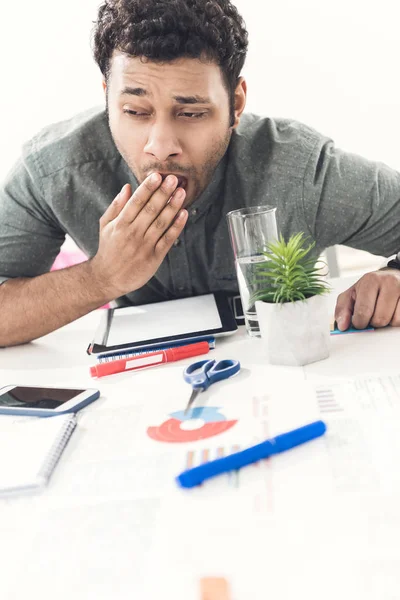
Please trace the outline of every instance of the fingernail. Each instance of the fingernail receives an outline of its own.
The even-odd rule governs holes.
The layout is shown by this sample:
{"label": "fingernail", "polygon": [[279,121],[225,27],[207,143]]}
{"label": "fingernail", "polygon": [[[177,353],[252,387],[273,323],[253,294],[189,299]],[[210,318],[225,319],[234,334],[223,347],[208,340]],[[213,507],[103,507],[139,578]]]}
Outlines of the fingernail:
{"label": "fingernail", "polygon": [[175,198],[178,200],[182,199],[184,195],[185,192],[184,191],[182,188],[178,188],[175,192],[173,196]]}
{"label": "fingernail", "polygon": [[159,181],[159,174],[157,173],[153,173],[150,178],[150,182],[155,184],[156,183]]}
{"label": "fingernail", "polygon": [[336,326],[339,330],[343,325],[344,323],[344,318],[342,316],[338,316],[340,317],[337,317],[336,322]]}
{"label": "fingernail", "polygon": [[168,187],[172,187],[176,182],[176,179],[174,175],[168,175],[166,179],[165,178],[165,183]]}

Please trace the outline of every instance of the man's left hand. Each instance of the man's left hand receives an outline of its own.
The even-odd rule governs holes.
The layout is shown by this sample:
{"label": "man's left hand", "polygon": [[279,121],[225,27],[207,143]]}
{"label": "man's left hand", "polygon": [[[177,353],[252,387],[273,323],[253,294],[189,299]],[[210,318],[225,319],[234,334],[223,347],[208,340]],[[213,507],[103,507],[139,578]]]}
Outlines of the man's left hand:
{"label": "man's left hand", "polygon": [[379,271],[369,273],[365,275],[347,290],[338,296],[335,312],[335,318],[338,327],[342,332],[352,326],[358,329],[363,329],[370,325],[374,327],[384,327],[388,325],[400,326],[400,270],[394,269],[384,269]]}

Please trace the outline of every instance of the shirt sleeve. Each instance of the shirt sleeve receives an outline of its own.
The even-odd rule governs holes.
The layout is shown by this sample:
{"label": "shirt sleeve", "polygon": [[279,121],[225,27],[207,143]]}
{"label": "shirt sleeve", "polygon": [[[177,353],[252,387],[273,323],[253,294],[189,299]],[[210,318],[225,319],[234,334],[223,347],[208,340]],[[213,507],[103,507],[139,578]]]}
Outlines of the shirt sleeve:
{"label": "shirt sleeve", "polygon": [[0,283],[9,278],[24,277],[34,277],[49,271],[65,238],[65,233],[61,228],[45,199],[43,191],[41,178],[37,170],[32,156],[27,155],[21,158],[14,167],[0,188]]}
{"label": "shirt sleeve", "polygon": [[400,173],[381,163],[374,163],[358,156],[336,149],[332,141],[325,138],[317,143],[308,163],[303,183],[303,210],[311,237],[316,240],[318,246],[325,248],[337,244],[341,244],[387,257],[400,251]]}

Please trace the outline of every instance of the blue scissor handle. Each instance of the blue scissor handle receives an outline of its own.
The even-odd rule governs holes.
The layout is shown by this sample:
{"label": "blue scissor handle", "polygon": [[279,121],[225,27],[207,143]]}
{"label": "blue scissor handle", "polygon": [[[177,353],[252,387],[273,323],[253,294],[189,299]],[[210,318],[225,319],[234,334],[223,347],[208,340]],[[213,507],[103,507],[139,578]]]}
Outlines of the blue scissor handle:
{"label": "blue scissor handle", "polygon": [[204,360],[192,364],[185,369],[183,374],[185,381],[191,384],[194,390],[206,390],[211,384],[229,377],[240,371],[240,362],[236,360],[227,359],[219,361],[213,360]]}

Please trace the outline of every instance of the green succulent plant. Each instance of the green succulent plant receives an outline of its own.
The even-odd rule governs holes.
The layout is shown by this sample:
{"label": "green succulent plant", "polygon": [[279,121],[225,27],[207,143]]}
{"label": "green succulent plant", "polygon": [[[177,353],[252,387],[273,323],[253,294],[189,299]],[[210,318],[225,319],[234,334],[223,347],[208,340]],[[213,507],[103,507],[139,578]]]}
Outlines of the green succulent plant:
{"label": "green succulent plant", "polygon": [[270,303],[283,303],[304,300],[313,296],[327,293],[331,288],[323,278],[324,263],[318,266],[316,260],[308,255],[314,247],[316,242],[308,243],[308,238],[301,232],[290,237],[286,243],[281,234],[278,240],[267,245],[266,249],[262,254],[268,259],[255,264],[255,273],[254,286],[256,290],[249,301],[252,305],[257,299]]}

